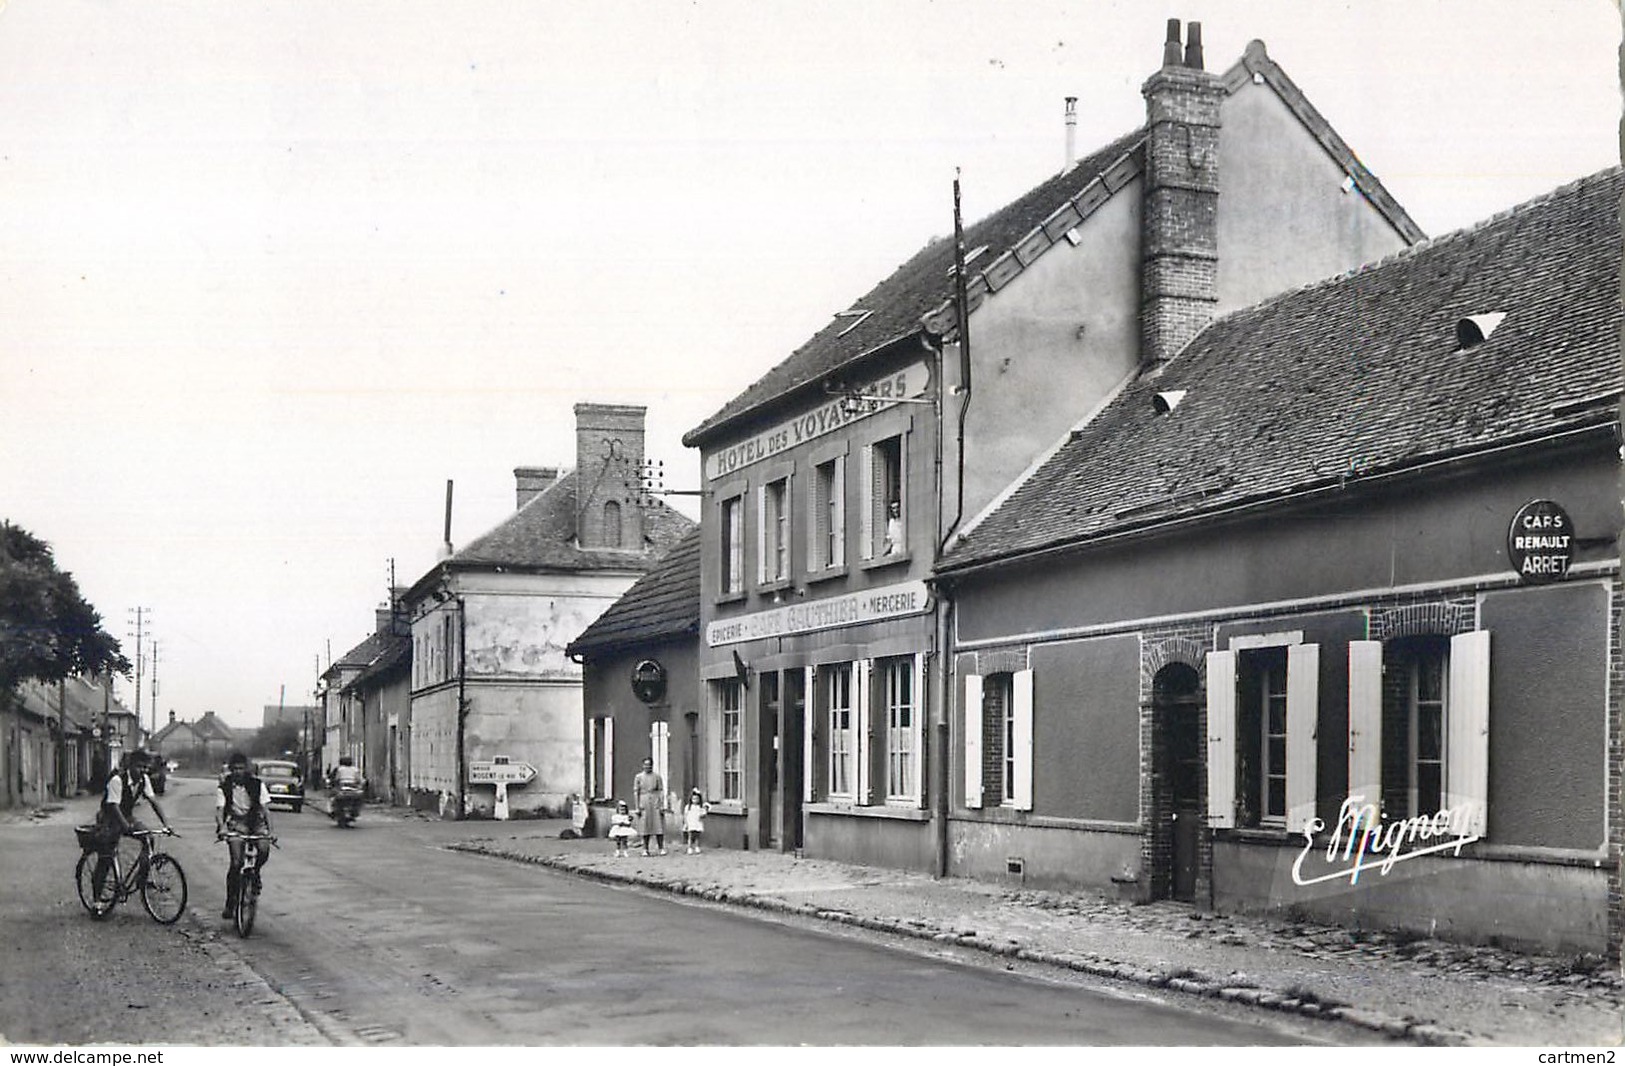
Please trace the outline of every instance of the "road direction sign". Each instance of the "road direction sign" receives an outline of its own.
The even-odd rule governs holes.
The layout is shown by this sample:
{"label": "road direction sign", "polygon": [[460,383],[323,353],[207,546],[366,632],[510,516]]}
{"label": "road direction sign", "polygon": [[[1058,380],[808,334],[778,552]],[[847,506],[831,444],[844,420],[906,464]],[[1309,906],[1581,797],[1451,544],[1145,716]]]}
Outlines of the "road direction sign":
{"label": "road direction sign", "polygon": [[533,779],[537,772],[535,767],[525,762],[512,762],[503,756],[490,760],[472,760],[469,765],[468,784],[523,784]]}

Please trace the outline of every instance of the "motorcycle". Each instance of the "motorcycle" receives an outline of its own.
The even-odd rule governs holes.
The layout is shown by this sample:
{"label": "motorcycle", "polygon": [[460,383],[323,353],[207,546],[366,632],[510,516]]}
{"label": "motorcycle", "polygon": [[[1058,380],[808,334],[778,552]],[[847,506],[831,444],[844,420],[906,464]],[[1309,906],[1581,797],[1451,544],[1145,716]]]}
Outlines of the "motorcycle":
{"label": "motorcycle", "polygon": [[360,816],[364,788],[358,783],[339,783],[336,788],[329,812],[330,817],[341,827],[347,828]]}

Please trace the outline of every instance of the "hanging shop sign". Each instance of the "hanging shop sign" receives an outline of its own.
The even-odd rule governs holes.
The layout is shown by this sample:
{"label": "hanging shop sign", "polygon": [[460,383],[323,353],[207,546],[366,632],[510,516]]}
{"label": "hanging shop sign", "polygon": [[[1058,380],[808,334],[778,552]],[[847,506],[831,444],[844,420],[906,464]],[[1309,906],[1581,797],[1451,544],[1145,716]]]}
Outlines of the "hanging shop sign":
{"label": "hanging shop sign", "polygon": [[1574,527],[1571,518],[1561,506],[1550,500],[1534,500],[1523,506],[1514,516],[1508,531],[1508,557],[1520,580],[1530,583],[1545,583],[1559,580],[1567,574],[1572,558],[1574,538]]}
{"label": "hanging shop sign", "polygon": [[933,604],[925,582],[914,581],[714,621],[708,625],[706,635],[709,648],[754,640],[867,623],[925,613]]}
{"label": "hanging shop sign", "polygon": [[666,690],[666,671],[661,663],[652,659],[645,659],[636,664],[631,673],[631,687],[636,698],[645,704],[654,704],[664,697]]}
{"label": "hanging shop sign", "polygon": [[840,396],[831,397],[820,406],[765,430],[749,438],[713,452],[704,459],[707,479],[714,480],[730,476],[755,463],[771,458],[788,449],[826,435],[850,423],[895,406],[899,400],[923,395],[929,386],[930,372],[928,364],[921,361],[878,379],[862,383],[851,391],[874,400],[849,411]]}

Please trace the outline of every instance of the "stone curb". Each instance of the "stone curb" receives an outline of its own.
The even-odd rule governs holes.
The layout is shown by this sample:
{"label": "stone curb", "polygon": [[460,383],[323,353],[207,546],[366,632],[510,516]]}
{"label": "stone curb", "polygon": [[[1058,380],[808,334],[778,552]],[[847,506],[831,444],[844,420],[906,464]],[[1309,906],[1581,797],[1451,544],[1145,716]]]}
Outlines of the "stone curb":
{"label": "stone curb", "polygon": [[1014,941],[996,942],[972,932],[947,930],[921,923],[872,918],[712,884],[646,879],[633,874],[580,865],[568,856],[528,855],[470,842],[453,842],[441,846],[451,850],[541,866],[598,881],[640,886],[711,901],[800,916],[940,943],[950,943],[996,955],[1186,994],[1219,999],[1268,1010],[1337,1021],[1427,1046],[1465,1046],[1472,1043],[1471,1035],[1431,1023],[1391,1017],[1378,1012],[1350,1006],[1301,1001],[1254,987],[1241,987],[1187,977],[1184,971],[1160,971],[1091,955],[1070,955],[1025,947]]}

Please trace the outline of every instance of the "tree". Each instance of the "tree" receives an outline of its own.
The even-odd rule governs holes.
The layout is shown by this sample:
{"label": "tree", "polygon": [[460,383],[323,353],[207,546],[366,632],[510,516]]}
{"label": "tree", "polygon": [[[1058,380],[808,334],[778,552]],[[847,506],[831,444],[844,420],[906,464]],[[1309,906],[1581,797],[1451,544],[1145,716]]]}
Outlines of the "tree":
{"label": "tree", "polygon": [[23,681],[57,682],[80,674],[129,674],[132,666],[122,653],[118,641],[103,629],[101,617],[82,596],[71,574],[57,568],[50,545],[8,521],[0,521],[0,695],[12,691]]}
{"label": "tree", "polygon": [[296,752],[299,747],[299,731],[297,726],[287,723],[276,723],[271,725],[264,726],[257,730],[249,744],[251,754],[264,757],[280,757],[285,753]]}

